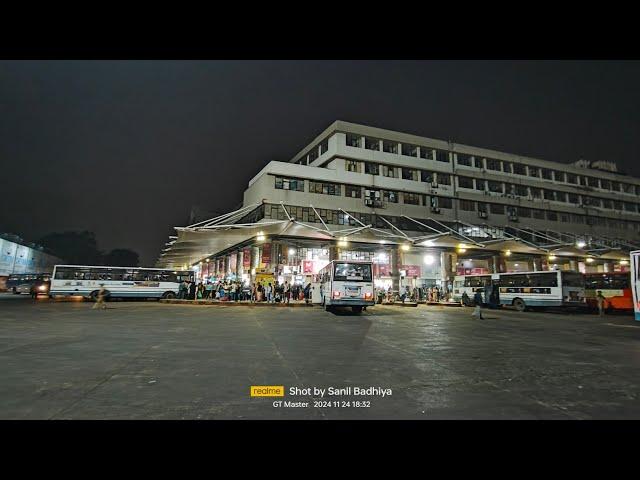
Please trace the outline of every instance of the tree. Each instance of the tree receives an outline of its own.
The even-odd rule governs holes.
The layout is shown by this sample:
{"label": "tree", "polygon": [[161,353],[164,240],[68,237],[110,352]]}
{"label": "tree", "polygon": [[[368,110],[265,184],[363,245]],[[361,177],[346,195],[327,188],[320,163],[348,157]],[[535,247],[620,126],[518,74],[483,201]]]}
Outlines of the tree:
{"label": "tree", "polygon": [[139,257],[138,253],[129,249],[119,248],[111,250],[108,254],[104,255],[103,260],[103,264],[113,266],[121,266],[125,267],[130,266],[139,266]]}
{"label": "tree", "polygon": [[64,232],[57,232],[46,235],[36,242],[41,245],[66,262],[72,264],[97,265],[101,264],[102,259],[102,255],[97,246],[97,241],[93,232],[85,231],[68,231]]}

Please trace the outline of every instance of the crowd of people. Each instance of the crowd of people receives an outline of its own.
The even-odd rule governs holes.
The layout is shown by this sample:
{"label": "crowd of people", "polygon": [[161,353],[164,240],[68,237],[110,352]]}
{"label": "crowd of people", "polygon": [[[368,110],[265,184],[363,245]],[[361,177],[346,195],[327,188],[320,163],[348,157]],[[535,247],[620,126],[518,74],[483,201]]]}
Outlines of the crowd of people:
{"label": "crowd of people", "polygon": [[397,301],[402,302],[420,302],[424,301],[431,302],[436,302],[447,301],[450,297],[450,293],[447,289],[436,286],[426,287],[419,287],[413,288],[409,286],[402,287],[399,292],[394,292],[390,286],[386,289],[376,287],[376,291],[375,295],[379,303],[393,303]]}
{"label": "crowd of people", "polygon": [[291,285],[287,282],[281,283],[277,281],[265,283],[254,283],[250,285],[237,281],[210,281],[198,283],[186,280],[180,284],[177,298],[192,300],[213,300],[237,302],[241,301],[279,303],[289,303],[293,301],[311,301],[311,283],[303,287],[297,284]]}

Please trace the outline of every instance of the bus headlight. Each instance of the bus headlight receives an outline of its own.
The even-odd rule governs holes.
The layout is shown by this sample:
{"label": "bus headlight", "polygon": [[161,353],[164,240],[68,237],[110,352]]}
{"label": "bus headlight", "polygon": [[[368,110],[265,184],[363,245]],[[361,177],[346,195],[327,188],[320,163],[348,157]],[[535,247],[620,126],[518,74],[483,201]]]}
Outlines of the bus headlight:
{"label": "bus headlight", "polygon": [[38,290],[42,291],[46,291],[46,286],[44,285],[42,285],[38,287]]}

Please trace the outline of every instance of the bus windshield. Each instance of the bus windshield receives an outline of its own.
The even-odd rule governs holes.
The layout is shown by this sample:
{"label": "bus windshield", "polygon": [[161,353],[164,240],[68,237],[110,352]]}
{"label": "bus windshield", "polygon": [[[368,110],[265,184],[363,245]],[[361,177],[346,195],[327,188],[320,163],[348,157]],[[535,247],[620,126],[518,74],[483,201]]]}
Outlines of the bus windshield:
{"label": "bus windshield", "polygon": [[372,282],[371,264],[351,263],[342,262],[338,263],[335,263],[334,280],[341,281],[355,281]]}
{"label": "bus windshield", "polygon": [[606,273],[602,274],[592,274],[586,276],[586,289],[625,289],[630,288],[630,277],[628,273],[620,274],[609,274]]}

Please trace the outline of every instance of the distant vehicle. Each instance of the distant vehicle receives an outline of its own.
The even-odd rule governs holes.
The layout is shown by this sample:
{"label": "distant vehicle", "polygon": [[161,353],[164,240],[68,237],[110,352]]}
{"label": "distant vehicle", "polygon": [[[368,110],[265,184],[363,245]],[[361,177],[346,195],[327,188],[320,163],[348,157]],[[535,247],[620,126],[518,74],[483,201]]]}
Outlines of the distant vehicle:
{"label": "distant vehicle", "polygon": [[635,319],[640,321],[640,250],[634,251],[630,253],[631,286],[634,309]]}
{"label": "distant vehicle", "polygon": [[585,293],[587,304],[590,308],[597,308],[597,292],[600,290],[605,298],[604,305],[604,309],[608,311],[623,310],[633,310],[633,301],[631,289],[631,275],[627,272],[614,272],[612,273],[593,273],[585,274]]}
{"label": "distant vehicle", "polygon": [[334,306],[350,306],[353,312],[358,313],[366,306],[371,306],[375,304],[371,262],[362,262],[333,260],[318,272],[318,280],[320,284],[320,295],[322,306],[328,311]]}
{"label": "distant vehicle", "polygon": [[55,265],[51,281],[50,296],[53,297],[58,295],[87,297],[95,300],[102,285],[104,285],[107,297],[112,298],[174,298],[178,295],[179,284],[185,280],[193,281],[195,274],[191,271],[179,271],[163,269],[134,267],[90,266],[72,265]]}
{"label": "distant vehicle", "polygon": [[12,274],[7,278],[6,285],[7,290],[11,291],[15,294],[21,294],[25,293],[33,295],[42,294],[48,294],[51,274],[47,273],[32,273],[30,274]]}
{"label": "distant vehicle", "polygon": [[[546,271],[544,272],[528,272],[470,275],[456,277],[458,281],[463,281],[463,285],[458,288],[460,297],[466,292],[471,299],[477,290],[481,291],[485,303],[504,306],[512,306],[519,311],[523,311],[530,307],[555,307],[559,306],[572,307],[586,307],[585,297],[584,278],[579,272],[563,271]],[[485,298],[487,291],[491,291],[491,298]]]}

